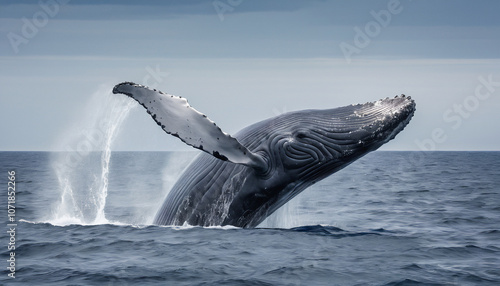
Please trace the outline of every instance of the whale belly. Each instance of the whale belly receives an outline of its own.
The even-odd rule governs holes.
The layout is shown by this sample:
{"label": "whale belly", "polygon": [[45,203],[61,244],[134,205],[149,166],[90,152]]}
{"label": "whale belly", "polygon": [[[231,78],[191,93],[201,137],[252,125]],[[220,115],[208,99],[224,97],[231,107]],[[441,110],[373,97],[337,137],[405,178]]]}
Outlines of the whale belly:
{"label": "whale belly", "polygon": [[201,154],[190,165],[184,172],[169,193],[162,206],[157,213],[153,224],[162,225],[182,225],[186,223],[192,225],[210,226],[228,224],[224,221],[233,221],[228,216],[230,212],[229,210],[236,195],[243,189],[249,186],[256,185],[248,182],[252,177],[253,169],[240,165],[217,159],[207,154]]}

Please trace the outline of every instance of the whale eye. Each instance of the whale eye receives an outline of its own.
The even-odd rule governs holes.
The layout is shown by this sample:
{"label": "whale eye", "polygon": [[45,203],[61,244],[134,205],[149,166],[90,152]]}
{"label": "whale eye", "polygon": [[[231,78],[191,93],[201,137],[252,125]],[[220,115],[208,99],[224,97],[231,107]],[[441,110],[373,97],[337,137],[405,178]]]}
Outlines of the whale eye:
{"label": "whale eye", "polygon": [[296,134],[296,138],[301,139],[303,139],[307,137],[306,133],[304,132],[299,132]]}

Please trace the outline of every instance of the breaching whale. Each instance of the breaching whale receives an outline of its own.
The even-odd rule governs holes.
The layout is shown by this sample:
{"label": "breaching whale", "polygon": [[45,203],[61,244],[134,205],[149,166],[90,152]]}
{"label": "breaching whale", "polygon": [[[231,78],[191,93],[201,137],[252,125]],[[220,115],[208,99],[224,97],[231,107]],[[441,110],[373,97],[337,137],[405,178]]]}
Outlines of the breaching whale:
{"label": "breaching whale", "polygon": [[198,225],[202,226],[231,225],[239,227],[255,227],[276,210],[309,186],[345,167],[357,159],[394,138],[409,122],[415,112],[415,101],[403,95],[367,103],[322,110],[305,110],[286,113],[251,125],[241,130],[233,137],[225,133],[210,119],[190,106],[186,99],[125,81],[115,86],[113,92],[127,95],[141,104],[164,131],[178,138],[187,144],[203,151],[187,168],[172,188],[158,212],[153,223],[157,225]]}

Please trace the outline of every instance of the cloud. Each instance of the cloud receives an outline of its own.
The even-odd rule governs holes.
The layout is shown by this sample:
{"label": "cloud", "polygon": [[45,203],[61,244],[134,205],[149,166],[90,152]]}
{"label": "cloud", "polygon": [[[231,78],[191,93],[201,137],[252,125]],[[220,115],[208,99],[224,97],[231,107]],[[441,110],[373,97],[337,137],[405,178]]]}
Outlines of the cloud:
{"label": "cloud", "polygon": [[[191,15],[216,15],[215,2],[237,6],[231,10],[231,14],[254,13],[267,13],[271,12],[284,13],[299,11],[306,11],[312,15],[309,20],[324,25],[360,25],[371,19],[370,12],[385,9],[392,3],[397,3],[405,9],[404,16],[393,22],[391,26],[419,26],[423,27],[442,26],[500,26],[500,17],[497,17],[497,12],[500,8],[500,2],[495,0],[473,1],[462,0],[452,1],[442,1],[424,0],[420,1],[400,0],[387,0],[333,1],[317,0],[313,1],[293,0],[198,0],[168,1],[156,0],[142,1],[126,0],[122,1],[104,0],[85,0],[83,1],[69,1],[65,6],[65,12],[57,17],[61,19],[82,20],[147,20],[183,17]],[[4,0],[2,9],[0,11],[0,18],[19,18],[28,16],[39,8],[39,4],[29,0]],[[42,0],[41,3],[46,3],[50,1],[64,1],[62,0]]]}

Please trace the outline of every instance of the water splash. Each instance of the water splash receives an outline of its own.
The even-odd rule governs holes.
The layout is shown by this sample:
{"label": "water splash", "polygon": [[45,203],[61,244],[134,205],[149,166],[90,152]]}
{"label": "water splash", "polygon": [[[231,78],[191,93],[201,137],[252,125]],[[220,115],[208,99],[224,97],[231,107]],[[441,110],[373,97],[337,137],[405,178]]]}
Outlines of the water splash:
{"label": "water splash", "polygon": [[64,137],[63,150],[54,160],[53,166],[57,176],[61,193],[60,201],[49,222],[57,225],[80,224],[100,224],[109,223],[105,214],[106,199],[108,192],[108,180],[111,156],[111,147],[120,127],[133,105],[133,101],[122,97],[112,95],[107,87],[101,86],[97,92],[93,95],[80,121],[75,124]]}
{"label": "water splash", "polygon": [[258,227],[267,228],[290,228],[300,226],[300,221],[299,210],[300,202],[297,197],[289,201],[264,220],[264,221],[260,223]]}

